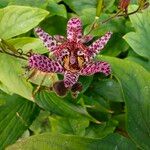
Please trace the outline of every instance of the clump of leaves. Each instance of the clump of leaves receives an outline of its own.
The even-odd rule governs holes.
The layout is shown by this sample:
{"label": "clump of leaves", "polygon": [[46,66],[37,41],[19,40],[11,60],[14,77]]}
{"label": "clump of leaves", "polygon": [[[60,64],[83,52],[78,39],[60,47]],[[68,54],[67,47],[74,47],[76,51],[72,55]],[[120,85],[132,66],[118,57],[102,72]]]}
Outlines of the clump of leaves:
{"label": "clump of leaves", "polygon": [[[150,105],[149,101],[150,93],[150,60],[149,37],[150,33],[149,26],[150,16],[149,1],[139,0],[137,4],[135,1],[125,0],[116,1],[90,0],[83,1],[77,0],[57,0],[37,1],[8,0],[0,2],[0,103],[0,149],[21,149],[36,150],[71,149],[88,150],[95,149],[137,149],[150,150],[150,131],[149,127],[150,121]],[[66,27],[68,21],[67,32],[66,36]],[[111,31],[113,34],[110,39]],[[47,48],[49,49],[50,53],[48,53]],[[81,26],[83,31],[81,33]],[[102,55],[99,54],[100,50]]]}

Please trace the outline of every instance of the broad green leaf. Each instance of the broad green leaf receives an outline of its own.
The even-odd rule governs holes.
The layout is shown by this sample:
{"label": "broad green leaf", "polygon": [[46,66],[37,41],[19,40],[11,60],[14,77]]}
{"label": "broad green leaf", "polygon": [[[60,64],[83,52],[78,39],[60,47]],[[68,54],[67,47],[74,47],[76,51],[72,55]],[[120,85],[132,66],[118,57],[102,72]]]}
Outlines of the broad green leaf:
{"label": "broad green leaf", "polygon": [[72,10],[76,12],[76,13],[81,15],[83,10],[89,8],[95,8],[95,15],[96,13],[96,7],[97,1],[95,0],[81,0],[83,1],[79,0],[63,0]]}
{"label": "broad green leaf", "polygon": [[49,120],[50,112],[45,111],[41,110],[39,114],[33,122],[29,129],[35,134],[40,134],[44,132],[49,132],[51,129],[50,121]]}
{"label": "broad green leaf", "polygon": [[133,50],[131,52],[130,50],[128,57],[125,59],[132,61],[133,61],[139,64],[149,71],[150,71],[150,58],[149,60],[145,58],[140,56],[141,55],[136,54]]}
{"label": "broad green leaf", "polygon": [[85,105],[88,109],[88,110],[96,112],[99,114],[99,112],[106,113],[113,113],[112,109],[111,111],[108,103],[108,102],[98,95],[92,91],[93,92],[89,92],[91,91],[89,88],[85,94],[89,95],[87,96],[84,95],[83,97]]}
{"label": "broad green leaf", "polygon": [[37,38],[27,37],[23,37],[19,38],[15,38],[7,40],[7,42],[14,46],[16,49],[22,49],[23,52],[26,53],[30,51],[32,49],[33,52],[38,53],[43,53],[48,52],[48,51],[43,44],[41,40]]}
{"label": "broad green leaf", "polygon": [[50,17],[49,17],[43,21],[41,25],[40,25],[44,30],[45,31],[51,35],[64,35],[66,34],[67,22],[66,18],[59,16],[52,16]]}
{"label": "broad green leaf", "polygon": [[104,7],[104,10],[106,10],[112,7],[115,1],[116,0],[104,0],[104,5],[103,3]]}
{"label": "broad green leaf", "polygon": [[88,113],[85,108],[84,108],[80,106],[74,105],[70,102],[66,101],[60,97],[58,97],[55,93],[51,92],[42,91],[38,93],[37,94],[35,98],[35,100],[39,106],[40,106],[46,110],[54,113],[55,114],[62,116],[73,118],[76,118],[85,117],[89,119],[94,122],[99,123],[99,121],[98,121],[88,114]]}
{"label": "broad green leaf", "polygon": [[118,126],[118,121],[114,120],[110,120],[107,122],[105,122],[99,125],[94,124],[90,125],[87,129],[86,127],[86,137],[97,138],[101,138],[105,137],[110,134],[113,133],[116,128],[117,124]]}
{"label": "broad green leaf", "polygon": [[40,8],[45,9],[50,12],[51,17],[52,15],[56,15],[61,16],[66,18],[67,16],[67,14],[65,6],[62,4],[57,4],[57,1],[55,0],[41,0],[43,1],[39,0],[24,0],[26,1],[22,0],[9,0],[9,5],[14,5],[27,6],[36,7]]}
{"label": "broad green leaf", "polygon": [[14,5],[27,6],[36,7],[45,9],[48,4],[48,0],[9,0],[9,5]]}
{"label": "broad green leaf", "polygon": [[[124,38],[136,53],[139,54],[139,55],[144,57],[150,59],[150,49],[149,45],[150,33],[149,23],[150,25],[150,19],[147,18],[150,18],[150,8],[147,8],[149,9],[145,9],[142,13],[137,13],[133,15],[130,16],[130,18],[131,22],[135,29],[135,32],[130,32],[125,35]],[[134,8],[136,7],[131,6]]]}
{"label": "broad green leaf", "polygon": [[9,145],[10,144],[14,143],[27,129],[38,114],[39,112],[39,108],[32,102],[28,101],[25,99],[21,97],[16,95],[10,96],[5,94],[3,97],[3,98],[6,102],[4,105],[0,106],[0,149],[2,149]]}
{"label": "broad green leaf", "polygon": [[93,79],[93,76],[86,76],[82,77],[82,75],[79,79],[79,82],[81,82],[83,87],[83,90],[80,92],[83,93],[87,90],[91,83]]}
{"label": "broad green leaf", "polygon": [[112,67],[113,73],[120,81],[123,90],[125,103],[126,104],[127,126],[127,130],[132,139],[142,148],[146,150],[150,149],[150,121],[150,104],[149,100],[150,96],[150,73],[144,69],[144,68],[137,64],[136,63],[125,60],[121,60],[116,58],[106,57],[102,57],[101,59],[105,60],[110,63]]}
{"label": "broad green leaf", "polygon": [[6,7],[8,5],[9,1],[10,0],[1,0],[0,3],[0,8]]}
{"label": "broad green leaf", "polygon": [[107,100],[118,102],[123,102],[123,97],[122,93],[121,88],[118,82],[112,79],[104,79],[102,80],[96,81],[91,84],[92,87],[91,89],[89,87],[89,93],[91,90],[92,89],[92,91],[91,95],[93,95],[94,97],[94,95],[98,96],[98,95],[102,97]]}
{"label": "broad green leaf", "polygon": [[85,130],[89,125],[89,120],[86,118],[77,118],[75,119],[71,118],[67,118],[56,116],[50,116],[49,119],[50,119],[51,127],[51,132],[61,134],[59,133],[65,134],[69,134],[83,136],[85,135]]}
{"label": "broad green leaf", "polygon": [[4,91],[6,93],[11,95],[12,93],[6,85],[4,85],[0,80],[0,90]]}
{"label": "broad green leaf", "polygon": [[115,149],[124,150],[134,150],[136,149],[132,142],[130,141],[126,138],[119,135],[115,134],[110,135],[102,139],[98,139],[88,138],[76,136],[59,134],[46,133],[39,135],[30,137],[23,140],[19,141],[15,144],[7,148],[6,150],[34,150],[32,149],[41,150],[67,150],[65,149],[74,150],[100,150],[98,149],[107,150],[117,150]]}
{"label": "broad green leaf", "polygon": [[32,100],[32,87],[30,83],[25,80],[27,79],[23,78],[24,70],[22,68],[23,64],[20,63],[21,61],[13,57],[6,54],[0,54],[0,80],[10,91],[22,96],[30,100]]}
{"label": "broad green leaf", "polygon": [[65,6],[62,4],[56,4],[58,3],[54,0],[49,0],[49,3],[47,7],[47,10],[51,12],[51,15],[55,15],[65,17],[63,18],[67,18],[67,12]]}
{"label": "broad green leaf", "polygon": [[89,28],[90,28],[95,19],[96,12],[96,8],[84,8],[86,9],[82,10],[82,15],[80,15],[81,21],[82,19],[82,24],[85,25],[89,25],[90,24]]}
{"label": "broad green leaf", "polygon": [[25,6],[17,6],[13,5],[15,6],[8,6],[2,9],[0,9],[0,38],[7,39],[8,39],[15,36],[19,35],[26,32],[30,30],[39,24],[49,13],[46,11],[42,9],[29,7]]}

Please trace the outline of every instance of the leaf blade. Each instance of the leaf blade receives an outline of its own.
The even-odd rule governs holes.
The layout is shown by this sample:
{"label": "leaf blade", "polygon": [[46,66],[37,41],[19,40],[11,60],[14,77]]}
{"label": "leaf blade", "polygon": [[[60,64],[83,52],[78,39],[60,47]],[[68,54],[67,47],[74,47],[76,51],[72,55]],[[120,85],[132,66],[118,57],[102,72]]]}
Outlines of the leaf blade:
{"label": "leaf blade", "polygon": [[32,136],[32,137],[19,142],[7,148],[7,150],[15,149],[18,150],[23,150],[27,149],[30,150],[34,149],[39,150],[43,149],[46,150],[52,149],[50,150],[67,150],[65,149],[73,150],[77,150],[75,149],[82,150],[100,149],[107,150],[113,150],[118,149],[125,150],[127,149],[132,150],[136,149],[134,145],[132,142],[125,138],[116,134],[109,135],[109,136],[103,139],[95,139],[76,136],[69,135],[53,134],[49,133],[45,133],[37,136]]}
{"label": "leaf blade", "polygon": [[[25,99],[21,97],[15,95],[11,96],[4,94],[6,102],[5,104],[0,106],[0,127],[1,125],[0,132],[0,148],[4,148],[8,145],[14,143],[23,133],[29,126],[32,122],[36,116],[39,112],[39,110],[37,106],[32,102],[28,101]],[[1,96],[0,98],[1,100]]]}
{"label": "leaf blade", "polygon": [[19,6],[11,5],[13,6],[8,6],[2,9],[0,9],[0,38],[7,39],[9,39],[10,38],[26,32],[38,25],[49,13],[46,11],[38,8],[34,8],[25,6]]}
{"label": "leaf blade", "polygon": [[[100,59],[107,61],[111,64],[113,72],[114,75],[117,76],[121,83],[123,89],[124,95],[124,99],[126,104],[126,108],[127,114],[126,113],[127,119],[127,130],[132,139],[137,143],[140,147],[148,150],[150,147],[150,142],[149,144],[150,136],[150,130],[149,126],[150,122],[150,105],[149,101],[150,93],[150,75],[144,68],[137,64],[133,62],[128,61],[110,57],[103,57]],[[141,138],[143,139],[141,142]]]}

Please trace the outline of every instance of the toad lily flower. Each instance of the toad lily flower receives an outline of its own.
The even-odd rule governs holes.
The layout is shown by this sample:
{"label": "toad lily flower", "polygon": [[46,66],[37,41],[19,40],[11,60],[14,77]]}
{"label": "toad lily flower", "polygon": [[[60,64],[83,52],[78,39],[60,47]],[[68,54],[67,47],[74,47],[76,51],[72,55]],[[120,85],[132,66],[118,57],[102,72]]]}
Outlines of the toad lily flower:
{"label": "toad lily flower", "polygon": [[46,56],[38,54],[33,54],[33,55],[29,57],[29,67],[35,69],[45,72],[49,73],[53,73],[64,74],[64,80],[63,80],[65,88],[72,88],[72,86],[76,84],[80,75],[85,76],[93,75],[94,74],[100,72],[104,73],[106,76],[110,74],[111,71],[110,66],[107,62],[101,61],[94,61],[93,59],[104,47],[110,38],[112,33],[108,32],[89,46],[85,44],[93,38],[89,35],[84,36],[82,33],[82,26],[81,22],[79,18],[72,18],[68,21],[67,28],[67,38],[58,35],[54,36],[52,36],[45,32],[40,28],[36,28],[35,31],[36,33],[43,42],[45,46],[54,56],[54,59],[49,58]]}

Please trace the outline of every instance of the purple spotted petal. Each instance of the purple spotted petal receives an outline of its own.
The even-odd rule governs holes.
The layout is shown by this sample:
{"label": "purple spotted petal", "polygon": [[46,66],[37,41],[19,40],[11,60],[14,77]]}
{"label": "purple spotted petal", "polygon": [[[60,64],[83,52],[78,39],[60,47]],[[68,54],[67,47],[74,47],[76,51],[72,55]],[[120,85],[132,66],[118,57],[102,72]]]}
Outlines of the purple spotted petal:
{"label": "purple spotted petal", "polygon": [[60,73],[63,73],[64,71],[63,67],[57,62],[56,62],[53,60],[52,60],[49,58],[43,55],[37,54],[35,54],[30,57],[29,58],[29,67],[35,69],[37,69],[44,72]]}
{"label": "purple spotted petal", "polygon": [[56,40],[51,36],[47,33],[45,32],[40,28],[36,28],[35,31],[36,33],[43,42],[43,43],[45,46],[46,47],[47,47],[49,51],[54,51],[57,45]]}
{"label": "purple spotted petal", "polygon": [[91,57],[91,58],[96,56],[96,54],[97,54],[102,50],[109,40],[112,34],[111,32],[107,32],[106,34],[99,39],[97,40],[89,46],[88,53],[89,57]]}
{"label": "purple spotted petal", "polygon": [[106,62],[100,61],[96,61],[98,62],[92,62],[88,64],[86,64],[86,66],[80,70],[80,74],[83,75],[92,75],[96,73],[101,72],[105,74],[106,76],[110,74],[111,72],[110,65]]}
{"label": "purple spotted petal", "polygon": [[82,44],[83,43],[87,43],[93,39],[93,36],[91,35],[85,35],[87,36],[83,36],[81,39]]}
{"label": "purple spotted petal", "polygon": [[64,77],[64,84],[66,88],[70,88],[71,87],[78,81],[79,75],[77,73],[65,72]]}
{"label": "purple spotted petal", "polygon": [[64,36],[60,35],[54,35],[54,38],[57,42],[62,43],[66,41],[66,38]]}
{"label": "purple spotted petal", "polygon": [[80,19],[78,18],[72,18],[68,21],[67,28],[67,39],[71,41],[79,41],[82,37],[82,24]]}

